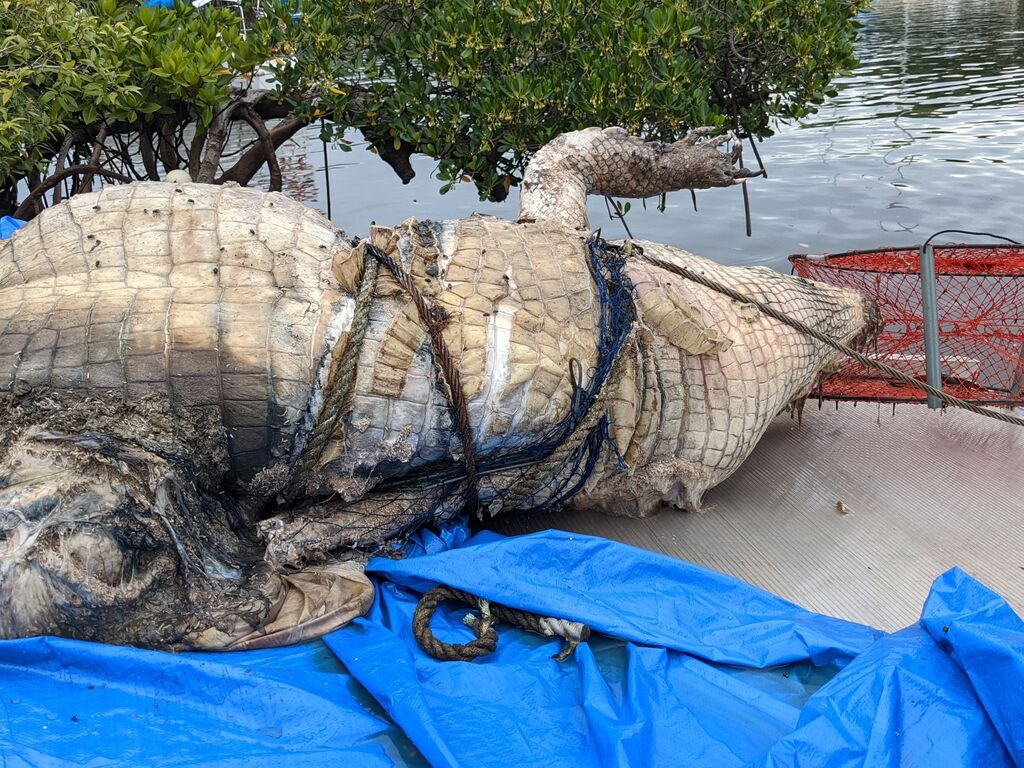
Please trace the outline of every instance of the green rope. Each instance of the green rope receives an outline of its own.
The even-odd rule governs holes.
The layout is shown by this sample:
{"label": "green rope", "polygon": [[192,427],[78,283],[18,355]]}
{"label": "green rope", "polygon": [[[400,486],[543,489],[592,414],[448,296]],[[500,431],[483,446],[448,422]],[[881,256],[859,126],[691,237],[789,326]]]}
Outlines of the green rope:
{"label": "green rope", "polygon": [[309,473],[322,456],[340,418],[348,408],[354,388],[359,355],[369,322],[379,269],[379,262],[375,259],[364,259],[364,269],[356,300],[352,326],[340,350],[335,349],[332,370],[327,382],[325,399],[318,418],[304,449],[293,471],[286,495],[290,499],[302,494],[302,486]]}

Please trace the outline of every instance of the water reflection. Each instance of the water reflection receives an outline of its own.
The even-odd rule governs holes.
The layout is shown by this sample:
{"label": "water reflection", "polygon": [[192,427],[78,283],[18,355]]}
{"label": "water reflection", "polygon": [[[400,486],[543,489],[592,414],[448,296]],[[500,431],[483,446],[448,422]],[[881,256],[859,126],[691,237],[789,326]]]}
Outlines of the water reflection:
{"label": "water reflection", "polygon": [[[1024,2],[1013,0],[876,0],[872,11],[865,14],[857,50],[861,63],[851,75],[838,80],[838,94],[802,125],[783,126],[761,148],[770,176],[750,185],[754,237],[744,237],[740,189],[714,190],[698,193],[698,214],[693,212],[688,192],[670,195],[666,214],[636,205],[628,217],[635,236],[668,242],[728,263],[763,264],[786,270],[785,256],[796,251],[842,251],[856,248],[919,243],[933,231],[955,226],[1024,236],[1021,195],[1024,185]],[[372,221],[391,224],[407,218],[454,218],[477,210],[512,217],[519,206],[515,193],[503,204],[481,203],[468,183],[441,197],[430,158],[416,158],[417,179],[404,187],[381,160],[357,147],[353,153],[328,152],[333,220],[351,234],[364,234]],[[292,192],[325,210],[324,160],[316,129],[310,129],[305,142],[291,146],[316,171]],[[602,200],[591,205],[592,224],[614,237],[623,235],[621,225],[609,219]]]}

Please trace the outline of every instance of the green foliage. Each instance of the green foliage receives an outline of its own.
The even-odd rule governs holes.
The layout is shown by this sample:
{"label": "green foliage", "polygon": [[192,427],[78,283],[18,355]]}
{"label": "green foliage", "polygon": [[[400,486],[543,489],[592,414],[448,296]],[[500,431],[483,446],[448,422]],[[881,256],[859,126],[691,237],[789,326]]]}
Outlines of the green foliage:
{"label": "green foliage", "polygon": [[[133,46],[119,53],[123,64],[130,67],[142,86],[140,103],[151,112],[177,113],[184,109],[202,125],[208,125],[216,109],[228,102],[230,85],[233,78],[249,74],[269,55],[264,41],[257,37],[245,38],[239,33],[236,15],[225,9],[212,8],[199,12],[188,6],[177,5],[173,10],[147,7],[116,9],[115,0],[101,0],[101,5],[113,11],[109,17],[113,22],[132,17],[139,25]],[[132,109],[126,117],[130,121],[137,119],[137,113]]]}
{"label": "green foliage", "polygon": [[95,132],[98,122],[133,124],[167,114],[202,124],[208,123],[215,109],[227,102],[232,77],[250,72],[266,58],[266,46],[259,39],[242,39],[235,14],[218,8],[198,14],[190,5],[170,9],[152,9],[114,0],[75,3],[68,0],[0,0],[0,184],[46,166],[69,131]]}
{"label": "green foliage", "polygon": [[75,4],[61,0],[0,0],[0,179],[25,172],[42,161],[40,142],[57,137],[63,131],[62,118],[88,101],[93,111],[107,102],[111,93],[132,89],[125,70],[105,56],[104,48],[111,37],[127,38],[131,31],[103,24],[98,17],[78,13]]}
{"label": "green foliage", "polygon": [[99,120],[144,125],[171,115],[175,124],[208,124],[215,111],[230,101],[232,78],[247,78],[264,61],[279,82],[275,98],[309,122],[326,114],[337,140],[347,127],[359,126],[382,154],[423,152],[439,159],[441,175],[451,184],[473,179],[483,194],[501,195],[518,179],[528,154],[561,132],[591,125],[619,125],[643,135],[671,140],[695,125],[730,126],[759,137],[770,133],[773,120],[803,117],[825,98],[835,72],[851,66],[857,14],[865,0],[293,0],[290,6],[271,3],[243,38],[231,13],[210,8],[148,9],[120,0],[0,0],[0,184],[48,162],[69,131],[94,130]]}
{"label": "green foliage", "polygon": [[[410,146],[440,159],[442,176],[452,182],[471,176],[485,193],[517,181],[526,155],[561,132],[591,125],[619,125],[642,135],[673,139],[695,125],[730,126],[759,137],[770,134],[773,120],[803,117],[824,99],[832,76],[854,63],[855,14],[867,4],[842,0],[663,0],[636,2],[617,0],[363,0],[324,0],[306,4],[305,32],[318,42],[313,58],[302,43],[291,77],[324,82],[345,72],[361,87],[356,124],[374,126],[373,140]],[[351,106],[353,95],[349,89],[339,95],[320,92],[331,113]],[[343,29],[349,43],[325,57],[323,41]]]}

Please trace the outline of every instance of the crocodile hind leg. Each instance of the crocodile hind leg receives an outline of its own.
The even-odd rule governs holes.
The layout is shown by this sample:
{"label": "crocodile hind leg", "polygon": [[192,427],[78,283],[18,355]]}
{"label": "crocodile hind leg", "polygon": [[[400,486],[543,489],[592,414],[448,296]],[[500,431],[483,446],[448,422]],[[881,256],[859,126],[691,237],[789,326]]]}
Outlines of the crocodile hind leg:
{"label": "crocodile hind leg", "polygon": [[354,501],[332,500],[299,507],[263,521],[259,524],[260,532],[266,542],[266,560],[274,566],[300,568],[314,562],[328,560],[340,550],[373,550],[432,519],[438,518],[430,512],[437,503],[437,495],[427,490],[408,492],[374,493]]}

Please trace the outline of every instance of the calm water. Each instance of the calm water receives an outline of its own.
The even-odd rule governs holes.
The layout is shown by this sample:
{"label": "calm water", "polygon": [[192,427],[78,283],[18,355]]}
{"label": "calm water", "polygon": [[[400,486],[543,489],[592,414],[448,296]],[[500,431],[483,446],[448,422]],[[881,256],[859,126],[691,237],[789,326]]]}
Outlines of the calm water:
{"label": "calm water", "polygon": [[[688,192],[670,194],[665,214],[635,204],[627,219],[635,236],[674,244],[730,264],[765,264],[787,271],[786,255],[796,252],[834,252],[860,248],[919,243],[934,231],[946,228],[983,229],[1024,239],[1024,0],[876,0],[873,11],[864,15],[858,46],[859,68],[837,82],[839,93],[803,124],[783,126],[760,147],[770,177],[750,184],[754,236],[745,237],[740,188],[698,192],[698,213],[694,213]],[[469,183],[442,197],[430,158],[416,159],[417,178],[405,187],[382,161],[359,147],[352,153],[329,152],[332,220],[352,235],[365,234],[371,221],[391,225],[407,218],[457,218],[476,210],[514,218],[519,207],[515,192],[502,204],[481,203]],[[323,153],[314,129],[309,144],[293,147],[284,160],[295,169],[293,192],[326,211]],[[624,234],[619,222],[610,222],[602,199],[592,200],[591,222],[615,238]]]}

